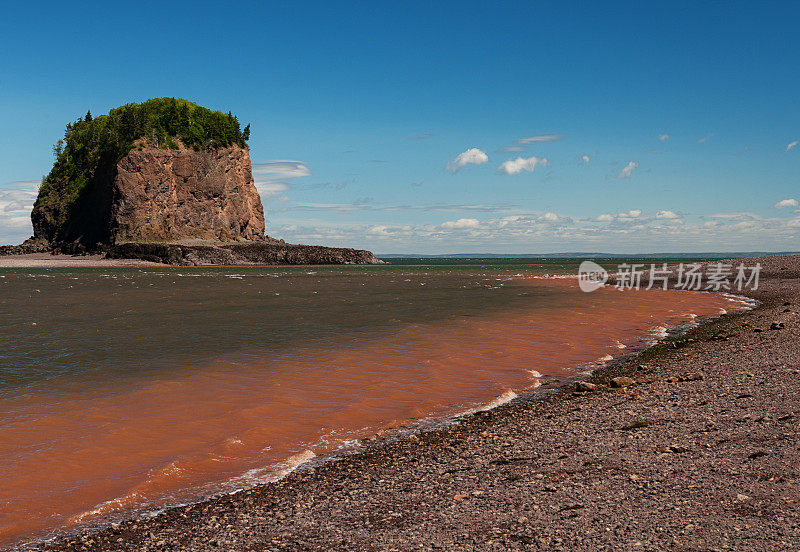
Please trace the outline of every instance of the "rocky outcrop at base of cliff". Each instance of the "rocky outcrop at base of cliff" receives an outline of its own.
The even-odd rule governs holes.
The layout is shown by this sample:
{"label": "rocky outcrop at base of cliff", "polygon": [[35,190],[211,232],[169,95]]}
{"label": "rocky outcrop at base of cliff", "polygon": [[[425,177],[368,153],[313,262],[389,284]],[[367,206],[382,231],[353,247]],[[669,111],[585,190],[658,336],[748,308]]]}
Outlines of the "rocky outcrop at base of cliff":
{"label": "rocky outcrop at base of cliff", "polygon": [[47,243],[30,239],[20,245],[4,245],[0,246],[0,256],[21,255],[26,255],[38,253],[53,253],[54,249]]}
{"label": "rocky outcrop at base of cliff", "polygon": [[108,248],[106,257],[116,259],[137,259],[178,266],[249,265],[358,264],[384,264],[369,251],[356,249],[287,244],[278,242],[214,245],[191,245],[148,243],[128,243],[115,245]]}

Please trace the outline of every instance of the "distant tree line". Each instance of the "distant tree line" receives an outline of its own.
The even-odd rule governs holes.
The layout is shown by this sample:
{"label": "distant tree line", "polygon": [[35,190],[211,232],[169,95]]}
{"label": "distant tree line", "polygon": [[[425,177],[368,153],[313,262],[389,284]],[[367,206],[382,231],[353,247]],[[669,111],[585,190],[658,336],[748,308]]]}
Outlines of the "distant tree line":
{"label": "distant tree line", "polygon": [[69,204],[74,201],[90,182],[101,159],[114,165],[134,148],[138,139],[140,145],[160,148],[179,149],[177,140],[194,149],[227,147],[235,144],[245,148],[250,136],[250,124],[241,131],[238,119],[229,112],[213,111],[183,99],[167,98],[157,98],[141,103],[131,103],[112,110],[106,115],[93,117],[90,111],[82,118],[67,125],[64,137],[53,146],[53,152],[56,158],[53,168],[43,180],[37,203],[59,203],[57,211],[65,215]]}

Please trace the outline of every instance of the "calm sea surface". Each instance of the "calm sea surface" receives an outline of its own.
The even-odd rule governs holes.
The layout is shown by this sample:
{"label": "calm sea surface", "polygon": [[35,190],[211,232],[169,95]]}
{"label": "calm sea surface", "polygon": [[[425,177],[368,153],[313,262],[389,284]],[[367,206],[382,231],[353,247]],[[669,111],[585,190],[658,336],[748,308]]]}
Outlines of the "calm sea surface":
{"label": "calm sea surface", "polygon": [[502,402],[551,378],[571,377],[623,353],[626,347],[642,346],[669,327],[742,307],[725,297],[703,293],[601,290],[583,294],[572,279],[542,279],[543,273],[576,272],[576,261],[464,260],[421,265],[429,260],[403,260],[384,267],[196,268],[0,270],[0,508],[0,545],[43,536],[55,531],[199,499],[279,477],[306,460],[354,447],[377,430],[424,423]]}

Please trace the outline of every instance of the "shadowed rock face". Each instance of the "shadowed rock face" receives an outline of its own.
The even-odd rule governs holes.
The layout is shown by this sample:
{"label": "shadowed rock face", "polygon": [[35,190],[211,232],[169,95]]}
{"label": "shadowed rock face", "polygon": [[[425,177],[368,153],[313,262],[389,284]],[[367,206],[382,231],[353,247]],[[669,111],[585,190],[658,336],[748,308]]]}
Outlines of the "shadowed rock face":
{"label": "shadowed rock face", "polygon": [[32,214],[34,238],[54,245],[78,243],[88,248],[131,242],[182,242],[196,240],[220,242],[243,241],[262,241],[266,240],[263,208],[253,181],[248,150],[235,146],[197,151],[185,147],[175,150],[146,147],[135,148],[117,163],[98,167],[90,185],[69,210],[61,223],[53,222],[59,219],[49,206],[36,205]]}

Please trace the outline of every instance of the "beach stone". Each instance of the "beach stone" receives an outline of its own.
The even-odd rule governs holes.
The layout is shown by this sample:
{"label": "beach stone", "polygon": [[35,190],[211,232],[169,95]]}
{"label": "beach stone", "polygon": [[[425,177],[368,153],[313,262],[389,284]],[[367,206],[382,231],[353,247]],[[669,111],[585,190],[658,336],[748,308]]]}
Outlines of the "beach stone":
{"label": "beach stone", "polygon": [[784,328],[784,324],[785,323],[776,321],[771,323],[770,328],[771,330],[775,330],[782,329]]}
{"label": "beach stone", "polygon": [[579,391],[584,392],[593,391],[597,389],[597,385],[589,382],[578,382],[576,385],[576,390]]}
{"label": "beach stone", "polygon": [[635,381],[631,378],[623,376],[619,376],[621,377],[616,377],[612,379],[610,385],[614,388],[620,388],[629,386],[635,384]]}

